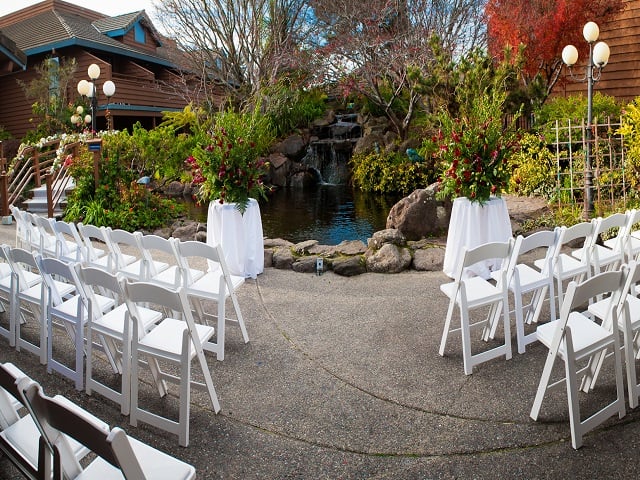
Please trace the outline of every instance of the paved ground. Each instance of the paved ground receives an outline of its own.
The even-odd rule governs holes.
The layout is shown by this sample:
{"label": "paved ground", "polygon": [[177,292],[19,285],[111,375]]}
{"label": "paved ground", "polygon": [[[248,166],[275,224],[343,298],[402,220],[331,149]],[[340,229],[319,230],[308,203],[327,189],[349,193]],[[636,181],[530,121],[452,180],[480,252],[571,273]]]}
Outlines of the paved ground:
{"label": "paved ground", "polygon": [[[29,353],[17,353],[0,339],[0,361],[13,361],[40,382],[49,394],[62,393],[114,425],[121,425],[128,433],[197,466],[198,478],[256,479],[269,478],[359,479],[482,478],[637,478],[639,473],[640,413],[632,410],[621,420],[613,419],[587,436],[584,447],[577,452],[571,448],[565,395],[562,390],[544,401],[540,422],[531,421],[529,413],[547,350],[536,344],[529,347],[526,354],[484,363],[470,377],[463,374],[459,339],[452,339],[443,358],[437,354],[447,303],[438,286],[447,279],[442,273],[410,272],[393,275],[367,274],[347,279],[330,273],[320,276],[268,269],[255,280],[248,280],[239,293],[251,341],[244,345],[238,328],[228,327],[227,356],[223,362],[208,359],[223,410],[215,416],[199,392],[192,399],[191,445],[181,449],[175,437],[147,426],[131,427],[112,402],[74,390],[70,382],[55,374],[48,375]],[[582,397],[582,407],[590,412],[615,386],[606,372],[596,391]],[[151,388],[145,388],[145,398],[169,410],[177,403],[174,396],[159,401]],[[0,462],[0,478],[19,478],[4,458]],[[13,243],[13,226],[0,226],[0,241]]]}

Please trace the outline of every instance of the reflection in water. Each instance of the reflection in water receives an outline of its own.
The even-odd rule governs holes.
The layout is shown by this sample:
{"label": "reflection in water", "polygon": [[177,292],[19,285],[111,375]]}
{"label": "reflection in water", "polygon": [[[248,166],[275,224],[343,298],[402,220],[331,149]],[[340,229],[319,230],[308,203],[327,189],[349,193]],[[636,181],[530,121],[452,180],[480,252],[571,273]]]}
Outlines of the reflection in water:
{"label": "reflection in water", "polygon": [[[281,189],[273,193],[268,200],[260,204],[264,236],[268,238],[282,238],[295,243],[306,240],[318,240],[320,244],[336,245],[345,240],[361,240],[366,243],[373,233],[385,228],[388,211],[398,199],[363,193],[344,185],[320,185],[313,189]],[[206,223],[207,211],[205,207],[196,207],[191,204],[189,216]]]}

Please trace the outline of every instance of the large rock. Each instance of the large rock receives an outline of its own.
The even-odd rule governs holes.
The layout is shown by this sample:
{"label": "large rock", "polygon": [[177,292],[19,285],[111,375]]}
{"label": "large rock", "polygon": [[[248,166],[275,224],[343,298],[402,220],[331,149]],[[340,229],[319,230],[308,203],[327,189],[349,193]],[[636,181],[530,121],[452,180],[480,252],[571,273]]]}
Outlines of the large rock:
{"label": "large rock", "polygon": [[409,240],[417,240],[424,237],[438,235],[448,228],[452,202],[437,200],[435,195],[436,189],[435,184],[425,189],[418,189],[408,196],[402,199],[392,207],[387,218],[386,229],[396,228]]}
{"label": "large rock", "polygon": [[295,161],[300,161],[306,153],[307,142],[301,135],[295,134],[286,138],[276,145],[275,145],[272,152],[284,154],[286,157]]}
{"label": "large rock", "polygon": [[343,257],[332,260],[332,269],[335,274],[348,277],[366,273],[366,266],[362,256],[358,254],[357,256]]}
{"label": "large rock", "polygon": [[380,273],[398,273],[404,271],[410,266],[412,259],[411,254],[409,249],[389,243],[384,245],[377,251],[368,257],[366,261],[367,270],[371,272]]}

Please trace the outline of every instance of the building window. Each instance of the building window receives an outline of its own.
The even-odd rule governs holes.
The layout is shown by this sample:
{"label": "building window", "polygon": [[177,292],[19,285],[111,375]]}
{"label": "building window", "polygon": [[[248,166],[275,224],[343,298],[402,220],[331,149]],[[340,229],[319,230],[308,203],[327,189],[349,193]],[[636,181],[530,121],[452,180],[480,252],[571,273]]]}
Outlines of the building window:
{"label": "building window", "polygon": [[141,23],[136,23],[134,26],[134,38],[137,43],[145,44],[146,42],[146,33],[144,29],[140,24]]}

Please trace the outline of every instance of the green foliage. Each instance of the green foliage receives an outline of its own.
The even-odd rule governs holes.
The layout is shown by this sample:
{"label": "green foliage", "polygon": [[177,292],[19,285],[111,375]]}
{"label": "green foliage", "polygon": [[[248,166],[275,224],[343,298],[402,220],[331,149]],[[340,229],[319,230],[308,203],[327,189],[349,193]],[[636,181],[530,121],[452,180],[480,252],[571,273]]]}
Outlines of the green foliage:
{"label": "green foliage", "polygon": [[[569,119],[575,125],[587,120],[587,97],[580,95],[573,95],[568,97],[556,97],[545,103],[535,114],[535,122],[537,130],[549,141],[555,141],[555,126],[556,120],[560,121],[560,126],[566,125]],[[610,116],[613,122],[617,122],[622,112],[622,105],[613,97],[597,92],[593,95],[592,112],[593,120],[606,121]],[[568,141],[567,134],[561,131],[560,141]]]}
{"label": "green foliage", "polygon": [[555,156],[548,148],[540,136],[532,134],[524,134],[520,141],[520,149],[511,156],[509,162],[512,173],[509,190],[515,194],[523,196],[540,196],[549,199],[554,195],[556,181],[556,173]]}
{"label": "green foliage", "polygon": [[629,183],[633,190],[637,192],[639,190],[640,168],[640,97],[639,97],[625,107],[621,122],[621,126],[617,133],[624,135],[624,141],[626,149],[626,162],[627,170],[626,172]]}
{"label": "green foliage", "polygon": [[377,153],[373,152],[368,154],[356,154],[351,158],[352,172],[352,179],[354,186],[366,192],[407,194],[419,188],[424,188],[435,181],[436,175],[433,169],[429,167],[428,162],[412,162],[403,154],[392,152],[383,152]]}
{"label": "green foliage", "polygon": [[262,95],[264,99],[263,104],[265,114],[269,121],[276,137],[280,137],[298,129],[308,127],[312,121],[321,116],[325,110],[326,95],[318,88],[307,90],[294,86],[286,79],[282,79],[276,84],[263,88]]}

